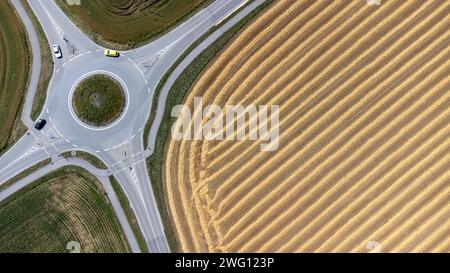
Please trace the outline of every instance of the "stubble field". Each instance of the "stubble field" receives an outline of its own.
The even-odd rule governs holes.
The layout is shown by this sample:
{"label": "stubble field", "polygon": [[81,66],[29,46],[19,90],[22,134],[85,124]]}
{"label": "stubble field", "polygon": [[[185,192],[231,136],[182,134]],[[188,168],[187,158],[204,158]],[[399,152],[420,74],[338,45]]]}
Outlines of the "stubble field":
{"label": "stubble field", "polygon": [[373,241],[378,242],[383,252],[450,252],[450,185],[450,67],[450,4],[446,1],[383,1],[382,6],[368,6],[365,1],[303,1],[277,1],[244,29],[210,65],[194,84],[184,103],[192,108],[194,97],[203,97],[204,105],[280,105],[280,146],[275,152],[261,152],[259,141],[168,141],[166,152],[165,174],[167,202],[181,251],[210,252],[369,252]]}

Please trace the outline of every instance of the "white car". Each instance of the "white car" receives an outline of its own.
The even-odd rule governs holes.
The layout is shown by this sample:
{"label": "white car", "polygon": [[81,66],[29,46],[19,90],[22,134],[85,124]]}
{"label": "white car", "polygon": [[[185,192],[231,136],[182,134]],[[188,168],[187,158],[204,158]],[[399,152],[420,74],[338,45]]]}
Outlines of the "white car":
{"label": "white car", "polygon": [[51,47],[53,47],[53,51],[56,57],[58,58],[62,58],[62,54],[61,49],[59,45],[56,44]]}

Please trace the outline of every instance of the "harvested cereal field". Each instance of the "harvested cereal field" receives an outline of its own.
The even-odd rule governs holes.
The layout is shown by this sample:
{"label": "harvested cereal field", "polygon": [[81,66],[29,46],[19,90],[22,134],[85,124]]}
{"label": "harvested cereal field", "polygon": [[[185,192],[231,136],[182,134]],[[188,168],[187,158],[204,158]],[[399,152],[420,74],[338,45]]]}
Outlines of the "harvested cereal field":
{"label": "harvested cereal field", "polygon": [[450,36],[450,3],[446,1],[383,1],[381,6],[369,6],[365,1],[322,1],[292,0],[275,2],[250,24],[217,56],[192,87],[184,102],[192,109],[195,97],[203,97],[203,105],[280,105],[279,148],[273,152],[261,152],[260,141],[168,141],[164,176],[168,207],[181,251],[194,252],[368,252],[372,250],[386,252],[450,252],[450,244]]}
{"label": "harvested cereal field", "polygon": [[191,0],[189,1],[181,0],[100,0],[82,1],[81,5],[69,5],[66,0],[58,0],[57,2],[60,6],[77,24],[81,28],[98,42],[106,45],[115,46],[119,48],[134,47],[168,30],[184,18],[210,2],[210,0]]}

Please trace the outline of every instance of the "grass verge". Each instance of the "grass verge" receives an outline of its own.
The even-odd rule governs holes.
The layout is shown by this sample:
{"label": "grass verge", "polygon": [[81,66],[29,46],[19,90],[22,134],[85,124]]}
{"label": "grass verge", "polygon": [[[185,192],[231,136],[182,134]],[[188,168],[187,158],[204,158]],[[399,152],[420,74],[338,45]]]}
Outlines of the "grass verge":
{"label": "grass verge", "polygon": [[120,186],[116,179],[112,175],[110,178],[110,182],[118,198],[122,208],[123,209],[128,221],[135,236],[137,240],[141,252],[146,253],[150,253],[144,237],[141,231],[135,215],[131,207],[127,197]]}
{"label": "grass verge", "polygon": [[22,179],[33,173],[38,170],[50,164],[51,163],[51,159],[46,159],[22,172],[10,179],[1,185],[0,186],[0,192],[4,190],[13,184]]}
{"label": "grass verge", "polygon": [[81,251],[86,253],[119,252],[129,252],[130,250],[124,234],[103,188],[97,179],[79,167],[64,167],[40,179],[24,188],[0,203],[0,253],[29,253],[34,252],[55,253],[68,252],[66,245],[73,240],[81,243]]}
{"label": "grass verge", "polygon": [[28,85],[31,60],[31,56],[28,41],[24,27],[14,9],[9,1],[0,1],[0,126],[3,130],[0,130],[0,155],[10,148],[18,139],[24,135],[27,129],[21,120],[21,116],[24,99]]}
{"label": "grass verge", "polygon": [[69,5],[66,0],[57,0],[56,2],[67,15],[71,18],[73,22],[97,43],[105,47],[109,47],[122,50],[130,49],[138,47],[166,33],[191,16],[200,9],[205,7],[210,4],[213,0],[192,0],[188,1],[176,0],[155,0],[137,1],[119,0],[115,1],[103,0],[97,0],[83,1],[81,6]]}
{"label": "grass verge", "polygon": [[48,41],[40,23],[26,0],[20,0],[32,22],[35,30],[36,30],[39,41],[39,45],[41,50],[41,69],[36,94],[34,99],[30,116],[32,120],[36,120],[39,116],[43,109],[46,99],[48,87],[50,81],[53,73],[53,62],[52,53],[50,49]]}
{"label": "grass verge", "polygon": [[[147,164],[157,201],[169,246],[173,252],[178,252],[178,245],[171,224],[170,218],[165,201],[164,192],[163,163],[164,165],[166,143],[173,123],[176,119],[171,117],[171,109],[175,106],[181,103],[192,85],[203,70],[211,61],[238,32],[263,9],[270,4],[273,0],[268,0],[241,20],[234,26],[227,31],[218,39],[206,49],[185,69],[172,86],[167,101],[166,108],[163,119],[160,126],[156,140],[155,151],[147,160]],[[154,99],[157,100],[157,95]]]}
{"label": "grass verge", "polygon": [[66,152],[62,153],[62,156],[67,159],[70,158],[79,158],[85,160],[91,164],[98,169],[107,170],[108,168],[105,164],[105,163],[95,156],[89,153],[82,151],[74,151],[76,155],[72,155],[72,152]]}

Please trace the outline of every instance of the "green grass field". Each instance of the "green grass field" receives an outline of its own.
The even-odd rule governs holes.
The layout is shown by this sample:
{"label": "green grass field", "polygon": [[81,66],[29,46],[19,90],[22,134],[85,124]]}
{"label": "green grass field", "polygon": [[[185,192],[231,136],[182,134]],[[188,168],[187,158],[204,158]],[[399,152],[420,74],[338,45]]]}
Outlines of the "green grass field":
{"label": "green grass field", "polygon": [[125,107],[126,101],[124,92],[120,84],[108,76],[104,75],[94,75],[84,80],[77,86],[73,96],[73,101],[74,109],[78,117],[87,124],[98,126],[103,126],[113,121],[120,116]]}
{"label": "green grass field", "polygon": [[171,29],[178,23],[190,15],[199,8],[205,6],[211,2],[211,0],[98,0],[82,1],[81,6],[71,6],[64,0],[56,0],[60,6],[72,19],[81,28],[94,40],[107,47],[113,47],[118,49],[133,48]]}
{"label": "green grass field", "polygon": [[60,253],[69,252],[66,248],[69,241],[78,241],[81,246],[81,252],[89,253],[120,252],[129,252],[129,248],[119,223],[100,183],[94,177],[77,167],[67,167],[58,170],[42,178],[18,192],[0,204],[0,253],[34,253],[38,252],[51,253]]}
{"label": "green grass field", "polygon": [[4,153],[8,147],[21,137],[26,132],[26,128],[22,123],[20,119],[24,99],[27,87],[29,71],[29,65],[31,61],[26,34],[24,28],[9,1],[0,1],[0,129],[0,154]]}

